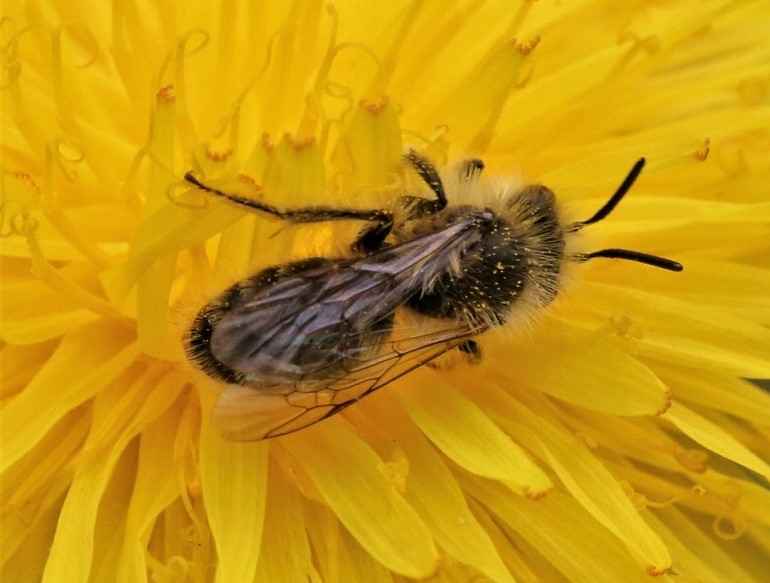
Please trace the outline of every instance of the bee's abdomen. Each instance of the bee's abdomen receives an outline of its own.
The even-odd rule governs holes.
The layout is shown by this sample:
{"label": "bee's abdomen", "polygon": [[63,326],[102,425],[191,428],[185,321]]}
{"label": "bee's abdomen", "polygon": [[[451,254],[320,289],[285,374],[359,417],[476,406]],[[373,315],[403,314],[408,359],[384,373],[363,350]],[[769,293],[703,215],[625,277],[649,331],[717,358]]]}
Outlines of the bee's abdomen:
{"label": "bee's abdomen", "polygon": [[184,340],[184,349],[187,357],[211,378],[230,384],[242,384],[245,379],[244,375],[221,362],[213,353],[211,342],[214,329],[221,318],[236,309],[246,301],[263,292],[281,279],[331,263],[329,259],[315,257],[283,265],[268,267],[255,275],[230,287],[212,302],[206,305],[198,314]]}

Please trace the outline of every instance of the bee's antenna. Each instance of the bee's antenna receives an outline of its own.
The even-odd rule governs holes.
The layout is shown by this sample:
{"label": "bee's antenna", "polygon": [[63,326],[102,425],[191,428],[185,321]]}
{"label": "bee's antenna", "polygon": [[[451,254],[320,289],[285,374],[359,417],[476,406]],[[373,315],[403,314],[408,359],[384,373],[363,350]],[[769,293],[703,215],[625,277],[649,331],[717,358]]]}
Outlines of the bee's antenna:
{"label": "bee's antenna", "polygon": [[590,218],[586,220],[574,223],[570,226],[569,230],[576,231],[581,229],[586,226],[600,221],[607,217],[614,209],[628,192],[635,182],[642,170],[645,164],[645,158],[640,158],[635,164],[622,183],[608,201]]}
{"label": "bee's antenna", "polygon": [[648,265],[676,272],[681,272],[684,268],[679,262],[658,256],[626,249],[611,248],[588,253],[575,255],[574,257],[577,261],[584,262],[596,258],[601,258],[622,259],[634,261]]}
{"label": "bee's antenna", "polygon": [[[611,248],[573,256],[578,261],[583,262],[595,258],[608,258],[629,260],[676,272],[683,271],[683,266],[678,262],[662,257],[626,249]],[[568,228],[569,231],[577,231],[588,225],[601,221],[609,215],[625,196],[638,178],[645,164],[645,158],[640,158],[634,165],[624,180],[609,200],[589,219],[571,224]]]}

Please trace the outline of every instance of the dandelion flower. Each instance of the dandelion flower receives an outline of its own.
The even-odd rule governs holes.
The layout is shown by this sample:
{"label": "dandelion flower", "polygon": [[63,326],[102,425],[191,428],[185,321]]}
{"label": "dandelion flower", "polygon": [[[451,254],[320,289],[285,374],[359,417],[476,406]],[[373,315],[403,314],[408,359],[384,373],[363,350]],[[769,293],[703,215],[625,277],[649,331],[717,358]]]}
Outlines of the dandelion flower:
{"label": "dandelion flower", "polygon": [[[770,6],[760,1],[650,2],[411,2],[361,3],[337,0],[284,3],[31,3],[3,6],[2,157],[2,411],[2,574],[13,581],[496,581],[756,581],[764,580],[770,555],[770,396],[749,379],[770,379],[770,171],[768,78]],[[620,261],[595,261],[571,268],[569,285],[529,330],[499,330],[482,335],[483,363],[415,371],[331,419],[280,439],[240,444],[222,439],[208,417],[218,389],[186,364],[181,345],[185,319],[234,281],[269,265],[329,252],[353,237],[360,224],[287,227],[209,198],[181,180],[188,169],[281,207],[326,204],[387,207],[403,188],[399,159],[407,146],[417,147],[441,165],[472,155],[484,157],[487,173],[547,184],[576,216],[596,209],[639,156],[649,159],[645,172],[620,208],[584,236],[586,246],[637,249],[682,261],[686,270],[678,275]]]}

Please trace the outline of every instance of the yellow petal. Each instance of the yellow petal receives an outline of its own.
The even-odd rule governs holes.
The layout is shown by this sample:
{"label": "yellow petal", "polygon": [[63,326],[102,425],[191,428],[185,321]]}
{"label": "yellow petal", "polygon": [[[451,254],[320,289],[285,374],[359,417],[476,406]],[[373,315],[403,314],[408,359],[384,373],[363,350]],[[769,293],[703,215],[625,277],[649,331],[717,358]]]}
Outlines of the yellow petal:
{"label": "yellow petal", "polygon": [[[390,460],[385,463],[385,473],[404,494],[407,501],[420,511],[435,540],[445,552],[456,560],[472,567],[492,581],[502,583],[514,582],[501,560],[488,535],[469,510],[463,493],[445,462],[425,437],[408,421],[408,417],[397,401],[394,392],[386,390],[377,395],[376,399],[365,400],[349,410],[348,417],[354,421],[356,426],[377,449],[383,459]],[[387,419],[385,425],[378,420]]]}
{"label": "yellow petal", "polygon": [[[362,3],[357,0],[180,4],[43,0],[3,5],[2,158],[0,233],[2,448],[1,580],[37,581],[76,577],[83,581],[143,580],[161,583],[225,581],[379,582],[424,581],[650,581],[658,568],[642,519],[670,550],[673,570],[653,578],[660,583],[763,581],[770,549],[770,489],[756,471],[770,465],[767,394],[740,378],[768,374],[770,305],[767,123],[770,2],[746,0],[611,3],[598,0]],[[484,154],[484,179],[516,171],[553,189],[567,221],[592,216],[640,155],[650,161],[630,193],[608,219],[583,231],[575,251],[628,247],[683,261],[686,272],[676,275],[617,260],[565,265],[565,289],[530,335],[493,339],[481,366],[417,371],[330,421],[267,444],[218,446],[194,386],[207,381],[173,372],[182,358],[176,312],[197,312],[213,295],[264,266],[348,249],[361,222],[294,226],[249,213],[185,183],[190,168],[207,183],[282,207],[316,205],[393,209],[399,195],[417,193],[398,167],[402,142],[420,149],[441,165],[470,154]],[[665,383],[672,391],[674,423],[656,414],[665,404]],[[450,204],[457,184],[446,180]]]}
{"label": "yellow petal", "polygon": [[537,328],[537,336],[526,337],[514,342],[496,341],[498,336],[488,335],[489,341],[482,341],[483,352],[496,362],[510,365],[498,367],[495,372],[518,386],[531,390],[540,391],[567,402],[610,414],[627,416],[659,414],[668,407],[669,400],[668,389],[651,370],[634,358],[599,337],[552,321]]}
{"label": "yellow petal", "polygon": [[109,297],[117,304],[121,304],[128,293],[146,271],[159,257],[170,256],[175,257],[178,252],[188,247],[193,247],[206,239],[223,230],[238,219],[244,217],[243,211],[225,203],[211,204],[201,203],[201,198],[196,192],[179,197],[178,204],[168,204],[163,206],[155,213],[143,221],[134,233],[128,257],[115,267],[100,274],[100,278]]}
{"label": "yellow petal", "polygon": [[[740,491],[741,499],[740,501],[742,514],[751,522],[755,521],[770,527],[770,491],[754,481],[742,480],[740,483]],[[770,549],[770,546],[766,543],[770,542],[770,538],[764,535],[763,544],[766,549]],[[767,534],[766,528],[763,532]]]}
{"label": "yellow petal", "polygon": [[117,583],[129,583],[142,580],[146,576],[148,569],[146,551],[155,521],[164,509],[175,501],[179,495],[178,475],[172,470],[175,466],[173,446],[175,433],[179,424],[179,411],[172,410],[152,424],[142,433],[135,482],[133,486],[133,493],[127,513],[124,545],[114,568]]}
{"label": "yellow petal", "polygon": [[312,552],[306,530],[305,518],[302,512],[302,501],[298,492],[292,485],[285,482],[280,473],[280,468],[274,463],[269,465],[269,474],[264,529],[270,535],[262,537],[257,568],[256,581],[266,583],[282,581],[318,581],[319,577],[313,565]]}
{"label": "yellow petal", "polygon": [[[407,411],[417,425],[444,454],[465,469],[473,473],[505,482],[511,489],[519,494],[538,498],[553,486],[546,474],[531,459],[526,452],[498,427],[473,403],[431,371],[422,369],[410,373],[414,387],[399,392]],[[474,391],[484,391],[484,386],[474,386]]]}
{"label": "yellow petal", "polygon": [[664,415],[685,434],[708,449],[762,475],[770,481],[770,466],[743,445],[725,430],[680,403],[673,403],[671,409]]}
{"label": "yellow petal", "polygon": [[715,542],[704,530],[695,524],[676,508],[666,508],[659,511],[650,512],[647,519],[661,536],[676,558],[676,572],[687,580],[709,582],[756,583],[756,578],[743,569],[740,561],[731,552]]}
{"label": "yellow petal", "polygon": [[[42,535],[41,530],[47,533],[43,541],[46,558],[56,525],[51,513],[58,516],[64,496],[70,484],[72,471],[66,465],[80,450],[89,430],[90,422],[88,418],[77,416],[77,409],[58,422],[25,458],[23,462],[17,463],[2,475],[3,523],[0,533],[0,564],[13,565],[21,557],[22,564],[26,552],[33,549],[25,549],[36,532]],[[40,521],[53,520],[48,528],[42,527]],[[35,579],[39,581],[42,574],[43,561]]]}
{"label": "yellow petal", "polygon": [[465,151],[475,153],[484,152],[493,136],[493,129],[516,81],[523,76],[522,69],[531,64],[529,53],[539,40],[535,37],[519,43],[515,39],[507,42],[489,54],[481,63],[474,68],[456,91],[457,98],[450,103],[439,104],[439,107],[428,113],[426,117],[435,125],[447,123],[454,138]]}
{"label": "yellow petal", "polygon": [[710,310],[683,301],[630,289],[585,282],[570,300],[575,312],[568,315],[571,320],[579,314],[583,317],[576,321],[580,326],[604,331],[607,337],[632,352],[669,362],[742,376],[760,378],[770,376],[770,332],[758,324],[723,314],[716,314]]}
{"label": "yellow petal", "polygon": [[[0,303],[4,325],[0,334],[5,342],[16,344],[31,344],[59,337],[69,331],[91,323],[101,318],[98,314],[82,307],[63,294],[52,294],[49,286],[42,282],[35,280],[16,283],[4,283],[0,288],[2,292]],[[48,306],[50,311],[43,313],[39,309],[42,304]]]}
{"label": "yellow petal", "polygon": [[[128,388],[111,386],[110,390],[100,393],[98,398],[114,402],[129,402],[134,404],[132,414],[115,419],[111,407],[95,407],[94,427],[101,427],[131,420],[108,444],[101,444],[99,432],[95,431],[89,436],[82,460],[78,465],[59,517],[55,536],[52,544],[43,579],[47,582],[87,580],[91,572],[95,541],[94,537],[100,504],[116,466],[122,456],[133,454],[126,451],[135,436],[143,430],[145,426],[164,413],[180,393],[184,385],[173,374],[167,375],[169,381],[162,391],[150,391],[145,378]],[[125,509],[121,507],[119,515],[123,516]],[[127,479],[126,472],[118,478]],[[115,507],[108,509],[114,511]]]}
{"label": "yellow petal", "polygon": [[510,544],[511,538],[507,532],[503,532],[496,516],[490,516],[491,512],[486,506],[482,506],[475,498],[468,496],[468,503],[474,515],[487,533],[498,550],[505,565],[513,576],[515,581],[534,582],[539,581],[535,571],[545,572],[554,569],[549,565],[544,565],[545,561],[531,556],[525,558],[521,548]]}
{"label": "yellow petal", "polygon": [[325,178],[325,170],[322,146],[314,138],[297,139],[285,134],[268,159],[263,178],[263,186],[266,197],[275,205],[283,208],[301,206],[317,199],[324,192]]}
{"label": "yellow petal", "polygon": [[[267,487],[267,459],[268,447],[265,442],[237,443],[221,438],[207,419],[202,424],[200,443],[200,475],[204,501],[211,530],[217,548],[218,562],[215,581],[225,583],[232,581],[251,581],[255,576],[263,532]],[[233,483],[238,484],[237,488],[232,487]]]}
{"label": "yellow petal", "polygon": [[[687,260],[685,270],[674,278],[661,270],[652,270],[639,280],[636,289],[676,298],[708,308],[719,314],[725,313],[759,323],[770,323],[770,275],[767,270],[755,267],[722,261]],[[635,266],[617,262],[612,269],[594,270],[593,274],[603,282],[624,286]]]}
{"label": "yellow petal", "polygon": [[639,583],[649,583],[650,578],[616,538],[573,500],[561,492],[554,492],[536,501],[520,498],[511,498],[500,485],[480,478],[468,476],[462,483],[472,496],[491,509],[505,525],[507,530],[518,544],[531,546],[540,554],[569,581],[578,583]]}
{"label": "yellow petal", "polygon": [[[695,450],[684,448],[667,432],[658,423],[658,419],[632,418],[625,418],[595,413],[587,410],[570,411],[569,427],[589,444],[595,444],[600,448],[629,460],[641,463],[663,472],[703,472],[706,453],[699,449]],[[605,464],[614,469],[614,466],[606,459]]]}
{"label": "yellow petal", "polygon": [[[66,490],[64,487],[53,492],[57,497],[56,504],[43,507],[37,520],[32,525],[24,523],[17,525],[15,520],[9,520],[4,516],[2,532],[15,529],[14,537],[24,536],[22,544],[16,549],[3,549],[3,572],[14,573],[14,578],[21,583],[38,583],[42,580],[43,572],[50,550],[50,542],[53,538],[61,504],[61,498]],[[5,535],[1,543],[6,544]]]}
{"label": "yellow petal", "polygon": [[3,372],[3,382],[0,388],[0,396],[4,402],[9,397],[21,391],[37,373],[39,363],[47,361],[56,347],[56,342],[51,341],[28,346],[15,346],[10,344],[3,346],[0,350],[0,368]]}
{"label": "yellow petal", "polygon": [[354,581],[372,581],[376,583],[390,583],[393,579],[393,573],[380,563],[356,541],[350,533],[343,527],[330,509],[318,503],[305,503],[304,508],[304,524],[311,541],[314,554],[314,562],[318,567],[318,581],[341,581],[349,576]]}
{"label": "yellow petal", "polygon": [[0,410],[0,422],[4,435],[3,454],[0,460],[0,473],[20,458],[34,446],[36,442],[70,410],[92,397],[125,371],[138,355],[137,345],[131,344],[131,332],[108,321],[102,322],[79,328],[64,338],[54,354],[45,364],[23,392],[17,395]]}
{"label": "yellow petal", "polygon": [[377,101],[362,101],[355,106],[344,139],[335,149],[333,164],[341,169],[345,182],[344,191],[356,192],[363,188],[369,189],[381,186],[394,185],[396,178],[396,172],[400,166],[403,149],[398,118],[398,111],[393,101],[384,97]]}
{"label": "yellow petal", "polygon": [[[616,220],[608,221],[592,232],[591,237],[602,235],[601,241],[606,246],[643,250],[680,259],[686,267],[688,258],[711,261],[731,260],[752,254],[763,254],[766,250],[766,225],[770,215],[770,204],[740,204],[697,200],[692,198],[679,199],[644,199],[624,201],[625,212],[637,212],[637,216],[648,217],[644,222]],[[657,211],[658,225],[651,215],[653,210]],[[689,211],[690,217],[682,216]],[[677,218],[669,221],[669,216]],[[731,241],[725,246],[724,241]],[[590,269],[599,269],[595,266]]]}
{"label": "yellow petal", "polygon": [[658,537],[645,523],[623,489],[598,457],[588,450],[585,443],[563,429],[539,416],[534,415],[509,397],[507,403],[510,412],[498,408],[498,413],[510,420],[510,433],[518,435],[534,451],[538,452],[554,471],[571,495],[599,522],[622,541],[628,549],[641,563],[649,573],[662,573],[671,567],[671,559],[667,550]]}
{"label": "yellow petal", "polygon": [[675,398],[679,398],[700,406],[707,406],[713,409],[723,411],[750,421],[759,426],[766,425],[770,416],[770,395],[754,383],[731,377],[665,365],[657,364],[656,369],[664,380],[669,383]]}
{"label": "yellow petal", "polygon": [[644,561],[645,569],[651,573],[660,573],[670,569],[671,561],[668,551],[655,532],[646,525],[622,489],[598,459],[592,457],[580,442],[551,434],[547,443],[543,439],[547,459],[570,493],[600,522],[619,538],[633,554]]}
{"label": "yellow petal", "polygon": [[340,542],[339,553],[342,558],[339,562],[338,573],[339,580],[349,577],[353,581],[365,581],[375,583],[390,583],[393,579],[393,573],[380,563],[374,560],[372,556],[351,533],[341,528],[339,538]]}
{"label": "yellow petal", "polygon": [[683,499],[682,503],[711,519],[711,527],[717,537],[726,540],[738,540],[748,532],[757,530],[760,534],[766,530],[758,526],[770,526],[770,491],[762,485],[763,481],[750,474],[747,478],[736,477],[714,468],[723,467],[732,470],[719,459],[714,459],[704,473],[697,476],[697,483],[700,488],[698,496]]}
{"label": "yellow petal", "polygon": [[281,448],[310,479],[324,501],[361,545],[380,562],[393,571],[413,578],[428,577],[436,570],[438,554],[429,531],[419,514],[390,484],[378,469],[383,462],[366,443],[359,438],[337,417],[304,431],[281,438]]}
{"label": "yellow petal", "polygon": [[[552,131],[561,131],[556,127],[562,127],[565,122],[560,116],[554,116],[547,112],[558,110],[559,104],[568,103],[576,96],[587,91],[602,79],[607,77],[628,52],[627,47],[616,45],[606,47],[559,69],[554,75],[535,77],[526,87],[526,91],[518,91],[509,99],[501,120],[501,126],[508,130],[500,138],[500,147],[523,159],[537,156],[536,152],[548,146],[548,133],[542,126],[545,116],[555,127]],[[569,124],[581,122],[571,114]],[[547,46],[547,38],[542,47],[537,47],[536,51]],[[520,115],[525,110],[528,115]]]}

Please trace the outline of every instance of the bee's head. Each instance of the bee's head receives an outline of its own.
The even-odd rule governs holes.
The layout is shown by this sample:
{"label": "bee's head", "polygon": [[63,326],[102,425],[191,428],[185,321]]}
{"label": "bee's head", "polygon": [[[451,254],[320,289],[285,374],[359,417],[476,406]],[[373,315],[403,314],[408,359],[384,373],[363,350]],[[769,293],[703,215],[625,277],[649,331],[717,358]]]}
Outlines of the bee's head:
{"label": "bee's head", "polygon": [[556,206],[556,196],[549,188],[540,184],[531,184],[516,192],[516,196],[509,199],[508,204],[509,209],[515,205],[517,209],[517,220],[526,221],[537,228],[545,230],[561,231]]}

